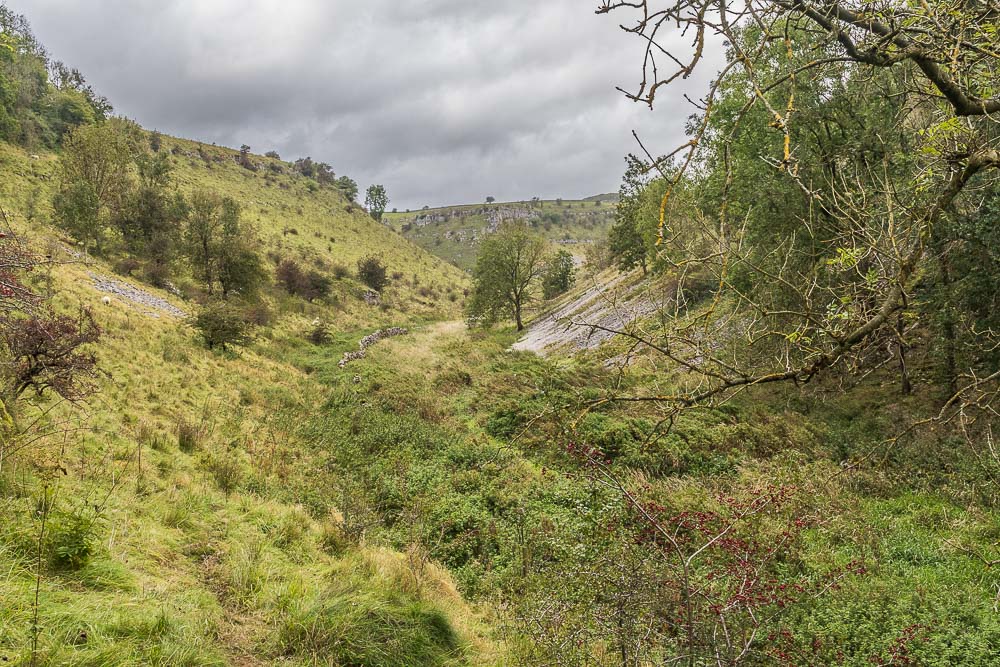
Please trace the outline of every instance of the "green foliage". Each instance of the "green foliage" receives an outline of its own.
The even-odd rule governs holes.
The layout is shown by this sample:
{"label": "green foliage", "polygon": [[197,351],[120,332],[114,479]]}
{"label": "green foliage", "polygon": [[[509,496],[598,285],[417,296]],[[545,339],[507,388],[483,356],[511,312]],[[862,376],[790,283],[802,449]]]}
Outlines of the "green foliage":
{"label": "green foliage", "polygon": [[224,299],[235,294],[245,298],[254,296],[267,279],[265,267],[257,249],[258,242],[256,231],[242,220],[241,207],[234,199],[212,192],[200,190],[191,195],[191,211],[185,233],[185,240],[188,254],[197,272],[202,279],[209,294],[213,294],[218,284]]}
{"label": "green foliage", "polygon": [[389,198],[383,185],[370,185],[366,192],[365,205],[374,220],[381,222],[384,214],[389,202]]}
{"label": "green foliage", "polygon": [[627,168],[621,188],[616,211],[616,220],[609,232],[609,251],[617,260],[620,271],[628,271],[640,266],[644,274],[648,271],[648,257],[653,251],[650,237],[651,231],[655,229],[656,222],[650,220],[648,207],[643,206],[643,200],[648,190],[650,166],[634,156],[630,155],[626,158]]}
{"label": "green foliage", "polygon": [[92,185],[82,180],[61,188],[54,197],[53,205],[58,221],[66,232],[86,245],[92,243],[99,247],[104,244],[105,228],[100,219],[101,211],[101,203]]}
{"label": "green foliage", "polygon": [[370,288],[376,291],[382,291],[388,282],[387,270],[380,257],[373,255],[358,259],[357,270],[358,279]]}
{"label": "green foliage", "polygon": [[94,554],[96,546],[95,530],[97,518],[86,516],[81,512],[57,513],[50,518],[46,548],[50,556],[53,567],[63,570],[76,571],[86,565]]}
{"label": "green foliage", "polygon": [[276,278],[279,284],[284,288],[287,293],[305,298],[308,302],[325,297],[331,292],[332,282],[330,278],[314,270],[303,270],[299,264],[293,260],[283,259],[276,269]]}
{"label": "green foliage", "polygon": [[172,264],[181,251],[183,224],[189,214],[187,202],[178,192],[171,195],[168,191],[171,168],[167,154],[161,153],[154,156],[142,154],[136,159],[139,181],[126,192],[120,209],[111,222],[121,235],[126,250],[133,255],[148,260],[147,277],[154,285],[163,287],[170,273]]}
{"label": "green foliage", "polygon": [[71,70],[61,63],[51,61],[46,51],[35,38],[26,19],[10,10],[6,5],[0,5],[0,140],[14,142],[33,149],[39,146],[53,148],[57,146],[65,133],[75,127],[106,119],[112,109],[106,99],[97,95],[78,70]]}
{"label": "green foliage", "polygon": [[88,246],[93,243],[99,253],[103,250],[106,230],[114,217],[122,213],[127,194],[132,184],[130,166],[137,152],[136,128],[125,121],[114,120],[102,124],[81,126],[69,133],[63,143],[63,150],[60,157],[60,187],[53,201],[57,220],[73,236]]}
{"label": "green foliage", "polygon": [[254,324],[247,319],[245,308],[236,303],[220,300],[210,302],[199,310],[194,319],[193,324],[209,349],[219,348],[225,350],[232,346],[246,346],[253,340]]}
{"label": "green foliage", "polygon": [[544,254],[547,246],[543,238],[532,233],[521,223],[504,223],[496,232],[481,243],[473,276],[474,288],[468,311],[471,318],[489,324],[508,318],[514,320],[519,331],[523,329],[523,308],[535,299],[539,280],[545,268]]}
{"label": "green foliage", "polygon": [[484,426],[484,430],[490,435],[496,438],[504,440],[509,440],[518,434],[528,421],[528,417],[517,407],[508,407],[497,411],[491,415]]}
{"label": "green foliage", "polygon": [[342,176],[336,180],[334,184],[336,188],[348,202],[353,202],[357,199],[358,193],[358,185],[354,180],[346,176]]}
{"label": "green foliage", "polygon": [[564,250],[560,250],[548,259],[542,276],[543,295],[545,299],[551,299],[568,291],[575,283],[575,263],[572,255]]}

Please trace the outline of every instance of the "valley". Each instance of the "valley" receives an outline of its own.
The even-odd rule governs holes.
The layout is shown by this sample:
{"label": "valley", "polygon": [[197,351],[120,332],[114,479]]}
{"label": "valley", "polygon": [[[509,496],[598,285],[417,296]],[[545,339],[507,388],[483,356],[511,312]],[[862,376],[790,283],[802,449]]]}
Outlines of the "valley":
{"label": "valley", "polygon": [[[686,122],[687,142],[665,158],[629,156],[619,192],[581,200],[537,199],[387,212],[396,188],[423,192],[423,183],[359,184],[337,165],[162,133],[116,114],[79,73],[52,59],[26,21],[0,2],[0,663],[23,666],[180,667],[523,667],[986,666],[1000,664],[1000,460],[994,444],[1000,400],[1000,156],[987,70],[994,17],[961,7],[911,9],[899,28],[913,63],[868,34],[870,20],[852,22],[830,40],[825,15],[762,1],[766,24],[732,26],[723,7],[682,4],[654,16],[723,32],[740,57],[712,82],[714,99]],[[931,26],[953,20],[964,39],[940,45]],[[462,130],[455,97],[443,97],[439,116]],[[952,87],[942,85],[919,57],[951,72]],[[241,56],[227,76],[267,66]],[[635,11],[636,3],[610,3],[598,13]],[[653,107],[655,87],[632,95]],[[865,6],[886,22],[892,11]]]}

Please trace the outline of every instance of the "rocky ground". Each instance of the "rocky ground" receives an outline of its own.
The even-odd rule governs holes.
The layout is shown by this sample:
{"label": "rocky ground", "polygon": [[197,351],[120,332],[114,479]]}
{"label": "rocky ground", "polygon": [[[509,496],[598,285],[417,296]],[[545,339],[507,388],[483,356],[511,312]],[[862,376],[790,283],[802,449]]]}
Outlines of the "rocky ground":
{"label": "rocky ground", "polygon": [[159,317],[163,314],[178,318],[185,318],[187,313],[170,302],[147,291],[120,280],[101,275],[90,273],[89,276],[98,291],[103,292],[133,308],[151,317]]}
{"label": "rocky ground", "polygon": [[636,319],[652,313],[663,306],[649,290],[646,282],[636,282],[631,274],[601,275],[590,278],[586,286],[582,285],[574,292],[547,312],[538,317],[529,325],[521,339],[513,345],[511,349],[532,351],[543,355],[559,351],[572,351],[595,348],[613,337],[615,330],[620,330]]}

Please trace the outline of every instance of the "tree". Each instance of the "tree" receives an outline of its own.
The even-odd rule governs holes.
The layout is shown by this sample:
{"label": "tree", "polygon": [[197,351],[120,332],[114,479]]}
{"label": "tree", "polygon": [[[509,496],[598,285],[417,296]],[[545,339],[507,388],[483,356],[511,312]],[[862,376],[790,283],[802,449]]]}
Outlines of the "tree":
{"label": "tree", "polygon": [[60,156],[60,186],[53,203],[57,220],[73,236],[88,245],[93,242],[98,252],[102,252],[105,233],[112,217],[119,212],[131,183],[130,166],[138,152],[134,125],[117,119],[98,125],[83,125],[70,132],[63,143],[63,150]]}
{"label": "tree", "polygon": [[357,265],[358,269],[358,279],[367,286],[376,291],[381,292],[388,282],[387,269],[378,256],[370,255],[359,260]]}
{"label": "tree", "polygon": [[572,254],[565,250],[560,250],[547,259],[542,278],[543,295],[545,299],[551,299],[568,291],[575,282],[575,262]]}
{"label": "tree", "polygon": [[374,220],[381,222],[389,201],[385,188],[381,185],[372,185],[367,189],[366,196],[365,205]]}
{"label": "tree", "polygon": [[[653,345],[699,377],[672,400],[678,406],[706,402],[761,383],[807,381],[834,368],[867,369],[905,355],[908,318],[919,317],[912,297],[932,274],[940,229],[955,211],[974,213],[982,204],[969,194],[996,181],[1000,158],[996,114],[1000,106],[992,81],[1000,59],[994,51],[996,10],[951,3],[917,4],[751,0],[748,4],[686,0],[673,4],[642,0],[635,2],[606,1],[598,12],[638,11],[638,21],[625,29],[643,39],[647,55],[641,85],[627,96],[653,106],[659,89],[695,72],[705,51],[698,46],[686,53],[665,42],[671,25],[687,31],[700,46],[711,35],[726,40],[727,57],[689,124],[690,140],[673,152],[676,170],[650,158],[665,183],[658,216],[659,256],[679,273],[697,268],[712,277],[716,292],[710,325],[717,335],[692,336],[675,329]],[[700,201],[696,235],[676,234],[670,225],[678,190],[692,179]],[[753,348],[719,350],[717,344],[739,313],[754,312],[752,322],[739,336]],[[952,406],[956,409],[1000,376],[970,368],[965,389],[958,387]],[[690,238],[713,245],[709,254],[687,253],[684,246]],[[977,343],[982,351],[996,345],[986,334]],[[673,67],[656,67],[666,52]]]}
{"label": "tree", "polygon": [[83,347],[99,341],[101,332],[89,310],[82,309],[76,318],[51,312],[4,316],[0,323],[0,337],[6,362],[6,380],[5,393],[8,400],[20,398],[24,392],[31,390],[40,395],[49,390],[68,400],[78,400],[95,390],[89,379],[95,375],[96,359],[92,353],[83,351]]}
{"label": "tree", "polygon": [[258,252],[256,232],[241,220],[241,208],[235,200],[207,191],[197,191],[191,197],[191,208],[185,235],[185,242],[192,264],[203,280],[209,295],[213,294],[217,282],[224,298],[236,293],[246,296],[252,295],[266,279],[264,267]]}
{"label": "tree", "polygon": [[67,131],[79,125],[105,121],[110,116],[111,106],[105,98],[97,95],[78,70],[70,68],[58,61],[51,61],[47,52],[34,36],[26,19],[0,3],[0,138],[29,148],[41,145],[50,148],[56,148]]}
{"label": "tree", "polygon": [[354,180],[346,176],[343,176],[335,180],[335,186],[347,200],[349,202],[353,202],[357,199],[358,193],[358,185]]}
{"label": "tree", "polygon": [[333,283],[330,278],[316,271],[304,271],[296,261],[289,259],[284,259],[279,264],[276,270],[276,278],[278,282],[289,294],[299,296],[309,301],[324,297],[329,293]]}
{"label": "tree", "polygon": [[188,214],[188,206],[182,195],[168,192],[171,168],[168,156],[162,153],[157,155],[142,154],[136,160],[139,181],[131,186],[123,196],[121,205],[111,221],[112,226],[120,232],[126,249],[135,256],[148,260],[147,277],[154,285],[162,286],[169,276],[171,264],[179,252],[182,236],[182,224]]}
{"label": "tree", "polygon": [[254,326],[242,308],[231,302],[217,300],[211,302],[200,309],[193,322],[193,326],[197,329],[208,348],[212,350],[217,347],[225,351],[230,346],[244,346],[252,342]]}
{"label": "tree", "polygon": [[496,201],[495,197],[491,196],[487,196],[485,200],[487,204],[491,204],[495,202]]}
{"label": "tree", "polygon": [[238,164],[251,171],[257,171],[258,168],[251,158],[251,146],[244,144],[241,145],[239,154],[237,160]]}
{"label": "tree", "polygon": [[469,308],[469,315],[486,323],[493,323],[510,316],[514,321],[518,331],[523,330],[523,308],[534,299],[538,281],[545,267],[546,242],[539,236],[532,234],[521,224],[509,222],[501,225],[496,233],[488,237],[481,243],[473,276],[474,286]]}
{"label": "tree", "polygon": [[298,158],[293,165],[293,168],[302,175],[308,178],[313,178],[315,174],[315,164],[310,157]]}
{"label": "tree", "polygon": [[[75,318],[54,312],[48,302],[25,285],[24,276],[42,266],[42,261],[12,233],[0,234],[0,362],[0,420],[7,421],[16,401],[29,389],[39,396],[50,390],[65,399],[75,401],[85,397],[95,389],[91,380],[96,372],[96,359],[85,347],[99,341],[101,332],[89,311],[82,308]],[[0,219],[10,227],[6,213],[0,208]]]}
{"label": "tree", "polygon": [[[330,185],[335,183],[335,174],[332,168],[328,163],[316,163],[314,170],[316,180],[322,185]],[[356,184],[355,187],[355,197],[356,195]]]}
{"label": "tree", "polygon": [[620,190],[620,195],[616,210],[616,220],[609,232],[608,238],[610,253],[617,259],[619,270],[625,272],[640,267],[644,276],[648,271],[647,258],[652,249],[643,231],[643,220],[641,216],[641,200],[649,181],[648,174],[651,166],[632,155],[626,156],[627,168]]}

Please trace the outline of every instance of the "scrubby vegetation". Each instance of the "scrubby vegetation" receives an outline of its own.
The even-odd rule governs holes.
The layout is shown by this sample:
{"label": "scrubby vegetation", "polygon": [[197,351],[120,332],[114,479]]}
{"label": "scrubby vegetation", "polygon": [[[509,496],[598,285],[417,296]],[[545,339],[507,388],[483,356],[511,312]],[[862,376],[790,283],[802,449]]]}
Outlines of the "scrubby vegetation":
{"label": "scrubby vegetation", "polygon": [[[81,80],[67,87],[36,76],[46,57],[21,19],[0,12],[0,103],[25,71],[40,87],[0,117],[0,210],[0,661],[28,665],[595,665],[991,665],[1000,662],[997,456],[993,443],[997,397],[997,136],[981,64],[994,57],[976,29],[983,17],[956,6],[964,35],[927,69],[916,59],[936,32],[921,28],[905,59],[878,39],[854,53],[844,45],[874,25],[862,19],[831,41],[821,20],[776,3],[772,23],[726,22],[735,72],[717,80],[712,106],[691,121],[690,163],[631,158],[617,204],[605,196],[582,205],[616,224],[580,271],[591,282],[646,286],[656,305],[627,318],[612,294],[591,314],[591,331],[621,329],[605,344],[562,357],[511,351],[519,331],[554,300],[571,303],[593,285],[575,285],[576,259],[538,231],[553,203],[526,202],[539,216],[504,222],[479,242],[473,279],[380,224],[356,204],[357,183],[306,157],[293,163],[162,135],[117,118]],[[75,99],[92,112],[59,127],[38,100]],[[978,45],[970,71],[951,70],[954,88],[923,96],[941,67],[961,68],[968,45]],[[829,51],[825,66],[842,67],[825,77],[785,76]],[[682,17],[696,32],[715,3]],[[756,31],[780,23],[789,40]]]}

